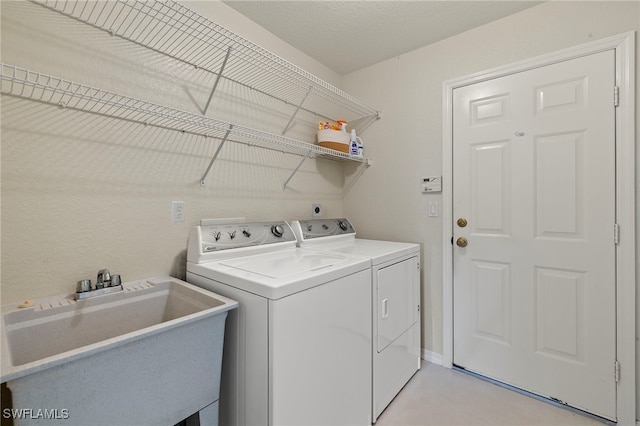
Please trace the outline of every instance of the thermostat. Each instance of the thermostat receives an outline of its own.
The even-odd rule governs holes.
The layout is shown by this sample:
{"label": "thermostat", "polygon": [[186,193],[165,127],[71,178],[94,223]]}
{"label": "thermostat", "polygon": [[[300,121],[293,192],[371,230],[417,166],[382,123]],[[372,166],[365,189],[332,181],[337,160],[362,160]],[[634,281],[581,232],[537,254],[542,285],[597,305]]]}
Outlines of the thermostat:
{"label": "thermostat", "polygon": [[422,182],[422,193],[438,192],[442,192],[442,176],[433,176],[431,177],[423,177]]}

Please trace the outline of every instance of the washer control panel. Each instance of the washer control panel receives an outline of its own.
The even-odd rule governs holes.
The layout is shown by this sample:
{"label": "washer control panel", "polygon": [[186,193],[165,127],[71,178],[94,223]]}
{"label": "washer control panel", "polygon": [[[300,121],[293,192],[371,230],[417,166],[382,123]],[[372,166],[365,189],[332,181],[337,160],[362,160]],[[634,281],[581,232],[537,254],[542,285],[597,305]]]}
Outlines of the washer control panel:
{"label": "washer control panel", "polygon": [[244,247],[255,246],[290,241],[296,241],[295,235],[290,227],[285,221],[280,222],[264,222],[203,225],[199,225],[200,238],[202,246],[202,253],[207,253],[222,250]]}
{"label": "washer control panel", "polygon": [[337,218],[335,219],[301,220],[296,223],[297,231],[301,232],[303,240],[341,235],[355,235],[355,230],[347,218]]}

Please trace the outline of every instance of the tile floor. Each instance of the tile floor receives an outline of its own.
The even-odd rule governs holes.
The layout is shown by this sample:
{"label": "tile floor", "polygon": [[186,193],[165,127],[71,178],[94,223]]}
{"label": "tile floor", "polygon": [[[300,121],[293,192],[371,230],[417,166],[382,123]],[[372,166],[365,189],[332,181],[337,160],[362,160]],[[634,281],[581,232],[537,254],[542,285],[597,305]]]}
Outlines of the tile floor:
{"label": "tile floor", "polygon": [[469,426],[484,425],[488,426],[543,425],[563,426],[578,425],[586,425],[601,426],[605,424],[586,416],[571,411],[501,387],[461,372],[452,370],[424,361],[421,369],[391,403],[378,419],[375,426]]}

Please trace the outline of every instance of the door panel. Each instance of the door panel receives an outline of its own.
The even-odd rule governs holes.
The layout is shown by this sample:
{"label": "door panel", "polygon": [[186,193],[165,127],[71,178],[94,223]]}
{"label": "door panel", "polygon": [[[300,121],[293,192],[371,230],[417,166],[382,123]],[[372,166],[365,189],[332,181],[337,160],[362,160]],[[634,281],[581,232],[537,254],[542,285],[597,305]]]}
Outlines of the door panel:
{"label": "door panel", "polygon": [[[463,237],[469,243],[463,247],[454,244],[454,364],[544,396],[554,398],[610,419],[616,418],[615,351],[615,249],[613,238],[615,215],[615,118],[613,94],[615,72],[613,51],[607,51],[455,89],[453,93],[453,171],[454,242]],[[466,218],[468,225],[460,228],[455,222],[459,218]]]}
{"label": "door panel", "polygon": [[581,108],[585,108],[585,97],[587,77],[580,77],[572,80],[559,81],[535,88],[536,114],[547,113],[552,114],[572,109]]}
{"label": "door panel", "polygon": [[508,227],[509,209],[509,194],[508,190],[509,174],[508,161],[509,157],[509,145],[506,140],[486,143],[474,144],[471,149],[472,203],[474,220],[471,226],[475,233],[481,233],[489,235],[509,235]]}
{"label": "door panel", "polygon": [[413,257],[377,270],[377,337],[377,351],[381,352],[396,339],[414,324],[418,320],[415,302],[415,286],[418,263],[417,257]]}
{"label": "door panel", "polygon": [[584,182],[584,131],[561,134],[538,136],[535,141],[536,157],[535,171],[536,175],[536,185],[535,189],[537,237],[550,238],[582,238],[581,234],[584,228],[583,217],[585,196],[582,192],[584,188],[578,182]]}
{"label": "door panel", "polygon": [[504,264],[485,262],[473,262],[472,288],[473,298],[472,312],[474,323],[474,334],[478,337],[509,345],[511,342],[509,282],[509,266]]}
{"label": "door panel", "polygon": [[584,363],[585,358],[584,337],[584,326],[587,322],[585,315],[585,272],[573,271],[566,271],[544,268],[536,268],[536,280],[535,284],[536,294],[536,352],[540,354]]}

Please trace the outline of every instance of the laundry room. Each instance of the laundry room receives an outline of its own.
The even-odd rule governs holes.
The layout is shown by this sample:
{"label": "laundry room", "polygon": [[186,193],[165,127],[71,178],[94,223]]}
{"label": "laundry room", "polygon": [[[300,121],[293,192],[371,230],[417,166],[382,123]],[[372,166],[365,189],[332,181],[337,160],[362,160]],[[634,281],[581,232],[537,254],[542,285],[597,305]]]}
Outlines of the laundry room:
{"label": "laundry room", "polygon": [[[417,368],[466,369],[597,415],[596,421],[635,424],[640,417],[640,361],[636,295],[638,162],[640,80],[638,76],[640,1],[329,1],[307,2],[244,1],[110,2],[19,0],[0,2],[1,124],[0,296],[2,305],[30,306],[33,300],[78,292],[84,280],[130,283],[166,276],[207,288],[195,275],[216,280],[233,275],[224,266],[208,277],[199,264],[217,259],[217,231],[250,240],[264,232],[266,239],[286,240],[286,251],[325,252],[307,241],[314,225],[348,238],[404,243],[418,249],[412,264],[417,282],[415,340],[405,346],[417,350]],[[543,362],[560,361],[582,369],[595,356],[610,375],[605,393],[563,398],[553,380],[519,386],[521,378],[475,367],[475,361],[491,366],[518,331],[511,295],[524,305],[531,299],[546,312],[547,320],[525,325]],[[518,253],[519,259],[534,259],[534,253],[517,250],[551,240],[583,241],[606,232],[612,247],[603,255],[589,247],[576,256],[592,266],[570,263],[552,267],[543,260],[530,260],[539,286],[524,295],[511,290],[509,261],[472,251]],[[598,80],[611,96],[611,109],[590,110],[575,127],[545,131],[537,140],[512,110],[539,101],[564,112],[572,102],[592,109]],[[519,170],[528,170],[524,159],[501,175],[497,170],[519,152],[517,142],[537,143],[524,157],[537,157],[549,173],[531,173],[531,188],[546,188],[551,194],[530,202],[523,192],[507,189],[506,182],[522,188]],[[333,248],[334,263],[309,255],[309,272],[321,264],[324,275],[361,272],[362,258]],[[498,128],[503,111],[510,124],[508,137],[490,135],[482,143],[470,141],[472,156],[455,150],[464,134]],[[278,293],[224,294],[213,286],[209,290],[220,293],[232,319],[256,294],[271,302],[287,298]],[[514,238],[520,247],[496,246],[517,232],[519,215],[537,216],[530,241]],[[365,418],[372,423],[397,393],[411,392],[411,373],[377,411],[369,398]],[[613,149],[590,153],[583,142],[596,132],[610,138]],[[509,88],[532,84],[536,99],[520,102],[505,95]],[[598,323],[608,351],[590,352],[589,339],[598,328]],[[388,418],[382,412],[380,424],[461,424]],[[278,407],[265,408],[274,424],[292,424]],[[589,316],[594,298],[607,303],[607,315]],[[319,142],[326,131],[345,141],[340,148]],[[586,285],[597,280],[609,283],[606,294]],[[476,283],[493,280],[489,291],[478,296]],[[368,368],[375,371],[377,352],[368,349]],[[608,122],[592,130],[592,117],[610,117]],[[564,255],[574,249],[554,245],[549,252]],[[478,326],[475,330],[457,328],[466,319]],[[244,273],[260,264],[244,265],[234,259]],[[520,372],[529,367],[500,361]],[[479,297],[461,306],[465,293]],[[375,256],[370,255],[367,270],[376,269]],[[373,312],[387,312],[384,298]],[[574,62],[585,57],[597,57],[601,62]],[[64,406],[30,407],[24,409],[68,409]],[[597,186],[606,173],[611,187]],[[476,339],[495,345],[481,350]],[[545,117],[543,103],[533,118]],[[510,76],[527,74],[526,84]],[[555,122],[575,123],[573,116]],[[457,285],[460,276],[471,287]],[[344,256],[344,270],[335,265]],[[601,384],[599,369],[592,379]]]}

